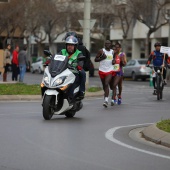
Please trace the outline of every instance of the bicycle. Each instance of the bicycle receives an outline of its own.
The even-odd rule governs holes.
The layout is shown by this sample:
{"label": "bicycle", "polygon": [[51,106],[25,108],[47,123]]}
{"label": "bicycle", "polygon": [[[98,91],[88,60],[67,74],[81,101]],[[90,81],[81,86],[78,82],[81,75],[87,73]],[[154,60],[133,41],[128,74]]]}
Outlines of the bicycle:
{"label": "bicycle", "polygon": [[163,67],[161,66],[148,66],[153,69],[154,73],[156,74],[155,79],[155,83],[157,98],[157,100],[159,100],[163,98],[163,90],[164,86],[163,73]]}

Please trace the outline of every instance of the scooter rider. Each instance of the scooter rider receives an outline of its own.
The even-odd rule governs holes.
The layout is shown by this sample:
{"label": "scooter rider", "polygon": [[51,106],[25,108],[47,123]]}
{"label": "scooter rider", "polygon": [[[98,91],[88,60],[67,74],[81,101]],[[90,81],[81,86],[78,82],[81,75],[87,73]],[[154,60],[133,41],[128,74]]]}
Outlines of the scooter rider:
{"label": "scooter rider", "polygon": [[[64,40],[68,39],[67,38],[67,37],[72,36],[74,36],[76,39],[77,37],[78,43],[76,47],[78,50],[82,52],[83,56],[88,57],[86,56],[91,54],[90,53],[84,45],[83,46],[82,40],[77,34],[76,32],[72,31],[69,32],[68,31],[63,39]],[[85,93],[85,87],[86,77],[86,73],[84,69],[83,70],[83,67],[81,71],[79,71],[80,85],[80,93],[79,91],[80,95],[80,99],[81,97],[83,100]]]}
{"label": "scooter rider", "polygon": [[[83,68],[84,61],[80,61],[77,59],[81,56],[83,56],[82,52],[77,49],[78,42],[77,38],[73,36],[68,36],[70,37],[67,37],[65,41],[66,47],[66,48],[61,50],[59,53],[60,54],[68,57],[69,59],[68,64],[72,67],[71,71],[72,71],[76,78],[74,83],[70,89],[69,92],[69,97],[72,103],[73,101],[73,96],[74,88],[75,90],[77,84],[80,83],[78,84],[83,84],[85,87],[85,82],[79,82],[82,80],[79,75]],[[84,98],[84,92],[80,92],[79,98],[82,99]]]}

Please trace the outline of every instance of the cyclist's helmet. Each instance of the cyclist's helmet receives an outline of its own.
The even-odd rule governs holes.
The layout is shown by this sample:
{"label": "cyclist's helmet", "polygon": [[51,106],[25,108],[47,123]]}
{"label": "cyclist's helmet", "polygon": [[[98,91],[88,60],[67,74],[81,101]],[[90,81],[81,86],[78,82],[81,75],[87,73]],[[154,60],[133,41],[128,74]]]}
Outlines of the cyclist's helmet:
{"label": "cyclist's helmet", "polygon": [[154,45],[154,47],[159,46],[161,46],[161,43],[160,42],[156,42]]}
{"label": "cyclist's helmet", "polygon": [[73,36],[68,36],[70,37],[67,37],[65,42],[67,46],[67,44],[70,44],[77,45],[78,43],[78,42],[77,38]]}

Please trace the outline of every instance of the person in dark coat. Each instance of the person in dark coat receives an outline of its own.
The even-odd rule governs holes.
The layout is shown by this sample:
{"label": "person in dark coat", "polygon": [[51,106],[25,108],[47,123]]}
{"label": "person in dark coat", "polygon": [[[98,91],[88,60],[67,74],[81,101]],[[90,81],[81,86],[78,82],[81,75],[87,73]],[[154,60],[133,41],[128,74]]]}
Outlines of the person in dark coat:
{"label": "person in dark coat", "polygon": [[29,68],[29,66],[27,56],[27,50],[26,52],[27,47],[25,45],[22,50],[19,52],[18,56],[19,70],[20,70],[19,73],[19,82],[23,82],[25,73],[27,71],[25,70]]}

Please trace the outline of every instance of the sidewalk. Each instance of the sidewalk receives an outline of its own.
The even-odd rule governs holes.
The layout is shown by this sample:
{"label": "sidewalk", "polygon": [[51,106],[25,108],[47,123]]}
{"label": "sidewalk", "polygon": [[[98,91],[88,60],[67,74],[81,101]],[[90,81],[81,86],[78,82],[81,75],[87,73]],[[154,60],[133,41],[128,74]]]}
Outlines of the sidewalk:
{"label": "sidewalk", "polygon": [[[147,140],[154,142],[154,143],[168,147],[170,147],[170,133],[165,132],[161,130],[156,127],[156,123],[147,127],[145,127],[143,131],[141,131],[143,137]],[[0,95],[0,101],[17,100],[27,100],[25,101],[37,100],[41,101],[41,96],[39,95]],[[99,97],[103,96],[103,90],[96,92],[87,92],[85,93],[85,97]],[[0,81],[0,85],[1,84],[5,82]],[[17,82],[8,82],[6,83],[15,83]],[[170,82],[168,82],[168,86],[170,83]]]}
{"label": "sidewalk", "polygon": [[145,139],[155,143],[161,145],[168,147],[170,147],[170,133],[163,131],[156,127],[156,123],[154,124],[149,126],[143,129],[145,130],[141,131],[142,135]]}

